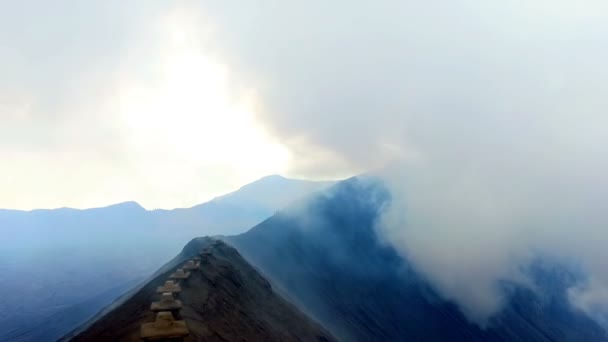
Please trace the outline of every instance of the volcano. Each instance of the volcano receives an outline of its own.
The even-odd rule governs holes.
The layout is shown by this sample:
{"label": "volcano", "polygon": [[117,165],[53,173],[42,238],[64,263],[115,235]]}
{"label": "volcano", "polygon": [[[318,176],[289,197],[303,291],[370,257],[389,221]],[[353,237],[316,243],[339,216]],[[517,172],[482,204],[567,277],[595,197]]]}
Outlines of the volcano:
{"label": "volcano", "polygon": [[[105,310],[83,327],[63,338],[63,340],[80,341],[141,341],[141,337],[158,317],[151,309],[161,297],[157,291],[178,268],[202,252],[199,263],[196,268],[191,270],[189,276],[181,281],[179,295],[181,308],[172,311],[173,317],[188,331],[184,341],[336,341],[332,335],[275,292],[269,282],[244,260],[236,250],[221,241],[209,238],[199,238],[190,242],[179,255],[159,271],[152,279]],[[163,311],[168,316],[170,311]],[[163,296],[172,294],[166,292]]]}

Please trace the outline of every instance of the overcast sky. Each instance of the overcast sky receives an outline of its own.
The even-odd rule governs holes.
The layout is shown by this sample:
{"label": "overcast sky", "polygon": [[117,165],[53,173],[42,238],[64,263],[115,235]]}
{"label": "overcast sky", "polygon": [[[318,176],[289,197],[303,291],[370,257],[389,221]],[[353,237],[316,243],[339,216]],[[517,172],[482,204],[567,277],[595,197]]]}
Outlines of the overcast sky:
{"label": "overcast sky", "polygon": [[[594,68],[606,57],[604,21],[606,8],[604,1],[473,1],[388,1],[369,3],[344,1],[293,3],[281,1],[242,2],[238,1],[3,1],[0,16],[0,183],[0,207],[28,209],[66,206],[88,207],[135,199],[148,208],[168,208],[196,204],[267,174],[277,173],[313,179],[337,178],[380,167],[393,160],[421,153],[422,145],[448,144],[461,137],[479,149],[487,135],[513,134],[512,129],[497,131],[504,126],[517,127],[524,121],[535,125],[570,126],[568,107],[563,108],[563,93],[569,93],[567,105],[576,107],[579,115],[593,118],[595,106],[605,105],[604,89],[605,69]],[[471,125],[470,117],[483,119]],[[546,115],[556,119],[545,123]]]}

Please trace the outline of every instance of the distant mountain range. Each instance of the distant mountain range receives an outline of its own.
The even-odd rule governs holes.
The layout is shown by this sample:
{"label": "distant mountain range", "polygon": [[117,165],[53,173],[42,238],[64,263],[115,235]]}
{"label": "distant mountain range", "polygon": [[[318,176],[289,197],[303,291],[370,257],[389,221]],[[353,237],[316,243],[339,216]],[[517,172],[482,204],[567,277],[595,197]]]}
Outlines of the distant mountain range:
{"label": "distant mountain range", "polygon": [[[400,254],[377,234],[375,227],[385,205],[391,202],[391,194],[382,181],[372,177],[356,177],[338,183],[322,191],[310,192],[244,233],[214,238],[227,242],[215,251],[223,263],[203,265],[199,271],[202,275],[184,298],[189,307],[184,319],[194,332],[187,341],[240,341],[244,335],[251,340],[282,340],[325,341],[334,339],[345,341],[608,341],[607,330],[569,304],[567,290],[578,280],[575,272],[549,259],[541,259],[526,268],[536,290],[506,281],[502,284],[506,301],[505,307],[482,328],[468,320],[456,304],[443,298],[426,279]],[[145,309],[153,296],[147,289],[154,288],[168,272],[209,244],[210,238],[197,238],[188,243],[181,253],[157,272],[155,276],[125,294],[93,319],[75,331],[76,341],[132,340],[137,338],[137,326],[152,319]],[[276,303],[283,308],[293,305],[298,309],[286,311],[284,322],[277,318],[275,310],[267,302]],[[301,327],[308,327],[300,333],[283,334]]]}
{"label": "distant mountain range", "polygon": [[247,185],[236,191],[192,208],[148,211],[135,202],[128,202],[101,208],[81,210],[67,208],[29,211],[0,210],[0,227],[3,237],[0,252],[0,292],[5,294],[0,302],[0,341],[45,341],[57,338],[93,315],[120,295],[145,279],[179,251],[183,245],[196,236],[241,233],[272,215],[279,209],[297,199],[330,186],[332,182],[315,182],[289,179],[278,176],[269,176]]}

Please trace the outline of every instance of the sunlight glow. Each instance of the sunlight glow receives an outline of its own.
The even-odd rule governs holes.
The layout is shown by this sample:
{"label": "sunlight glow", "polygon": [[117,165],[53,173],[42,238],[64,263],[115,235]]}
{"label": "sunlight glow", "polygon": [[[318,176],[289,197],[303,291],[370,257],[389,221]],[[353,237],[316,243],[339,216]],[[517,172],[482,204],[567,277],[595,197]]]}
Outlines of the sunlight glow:
{"label": "sunlight glow", "polygon": [[[162,48],[157,75],[153,82],[129,80],[122,85],[119,96],[121,116],[130,130],[129,135],[136,152],[134,157],[142,169],[139,173],[152,173],[145,176],[151,177],[155,174],[169,174],[173,172],[193,178],[204,177],[205,167],[229,171],[236,184],[254,180],[265,175],[285,172],[289,156],[286,148],[270,139],[256,122],[255,109],[255,92],[234,82],[227,66],[211,58],[197,40],[196,32],[188,31],[189,26],[180,24],[180,20],[168,20],[168,41]],[[175,165],[185,166],[175,171]],[[198,198],[191,201],[201,201],[205,198]]]}

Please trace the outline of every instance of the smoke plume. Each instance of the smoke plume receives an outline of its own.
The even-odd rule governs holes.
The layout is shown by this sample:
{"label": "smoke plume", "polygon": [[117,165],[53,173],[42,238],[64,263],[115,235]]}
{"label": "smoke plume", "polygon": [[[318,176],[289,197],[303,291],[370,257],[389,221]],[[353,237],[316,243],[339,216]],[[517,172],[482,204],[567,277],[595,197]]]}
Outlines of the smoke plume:
{"label": "smoke plume", "polygon": [[595,316],[608,304],[608,273],[605,268],[608,218],[604,207],[608,200],[608,135],[606,58],[607,4],[599,1],[456,1],[388,1],[368,3],[312,1],[298,6],[275,1],[262,6],[211,2],[204,7],[218,33],[217,53],[223,57],[245,83],[256,84],[260,119],[295,155],[291,173],[319,177],[381,168],[395,197],[378,230],[425,274],[442,295],[458,303],[469,318],[482,324],[504,304],[499,284],[502,280],[529,283],[520,269],[539,254],[574,260],[589,278],[569,291],[571,303]]}

